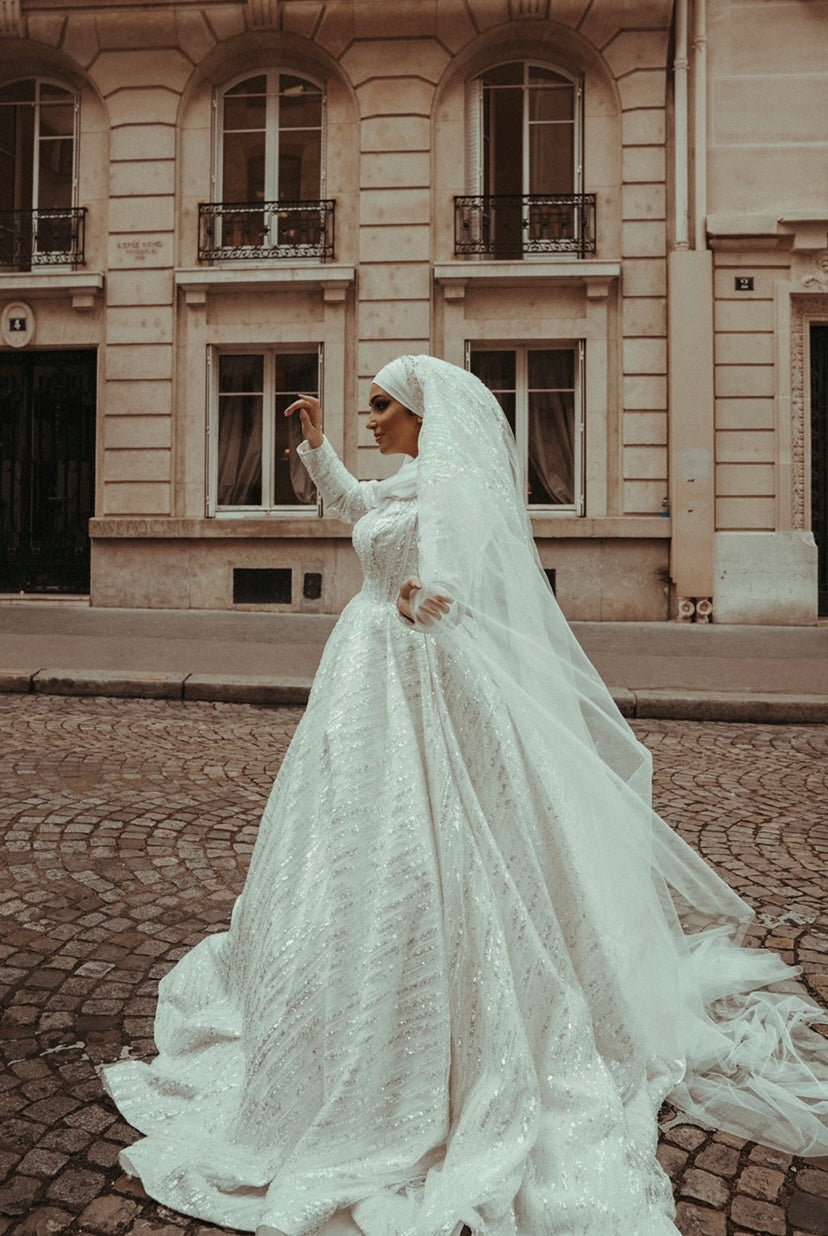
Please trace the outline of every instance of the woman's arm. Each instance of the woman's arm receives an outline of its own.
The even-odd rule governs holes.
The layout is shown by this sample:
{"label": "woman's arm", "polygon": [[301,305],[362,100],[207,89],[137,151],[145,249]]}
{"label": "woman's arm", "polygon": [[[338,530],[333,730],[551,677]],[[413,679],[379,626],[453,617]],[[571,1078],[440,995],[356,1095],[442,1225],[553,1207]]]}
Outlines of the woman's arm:
{"label": "woman's arm", "polygon": [[324,500],[326,513],[353,524],[379,502],[378,481],[360,482],[346,469],[322,432],[322,409],[318,400],[310,396],[301,396],[285,410],[286,417],[298,413],[305,439],[298,448],[298,454]]}

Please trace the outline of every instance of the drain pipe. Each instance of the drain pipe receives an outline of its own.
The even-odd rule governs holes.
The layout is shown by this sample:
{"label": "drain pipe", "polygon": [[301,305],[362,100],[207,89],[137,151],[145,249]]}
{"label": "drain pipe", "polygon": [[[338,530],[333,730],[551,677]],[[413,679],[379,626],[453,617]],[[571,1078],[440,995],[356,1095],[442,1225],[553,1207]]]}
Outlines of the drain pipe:
{"label": "drain pipe", "polygon": [[689,160],[688,137],[689,128],[688,117],[688,0],[676,0],[676,19],[674,73],[674,142],[675,214],[675,249],[689,249]]}
{"label": "drain pipe", "polygon": [[706,0],[695,0],[693,49],[694,53],[693,75],[694,117],[695,227],[695,248],[702,251],[707,245],[706,225],[707,203],[707,49]]}

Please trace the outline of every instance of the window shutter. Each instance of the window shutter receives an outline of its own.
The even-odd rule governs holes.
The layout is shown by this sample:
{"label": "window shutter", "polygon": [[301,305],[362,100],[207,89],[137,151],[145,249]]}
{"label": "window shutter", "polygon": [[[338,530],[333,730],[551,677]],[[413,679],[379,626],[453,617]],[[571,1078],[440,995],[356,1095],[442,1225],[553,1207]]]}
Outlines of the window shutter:
{"label": "window shutter", "polygon": [[467,81],[465,101],[465,193],[469,195],[478,195],[482,193],[482,151],[483,89],[482,82],[478,79]]}

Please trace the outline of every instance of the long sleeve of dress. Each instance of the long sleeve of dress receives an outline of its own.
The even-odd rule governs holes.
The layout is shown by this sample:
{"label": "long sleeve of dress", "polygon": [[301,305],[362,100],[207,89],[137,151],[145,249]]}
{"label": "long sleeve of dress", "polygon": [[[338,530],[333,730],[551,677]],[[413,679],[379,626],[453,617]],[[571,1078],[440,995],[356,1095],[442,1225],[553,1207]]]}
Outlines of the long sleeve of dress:
{"label": "long sleeve of dress", "polygon": [[318,448],[313,448],[305,441],[299,444],[297,452],[321,495],[325,506],[325,513],[352,524],[356,523],[366,512],[380,503],[379,481],[359,481],[347,470],[326,438]]}

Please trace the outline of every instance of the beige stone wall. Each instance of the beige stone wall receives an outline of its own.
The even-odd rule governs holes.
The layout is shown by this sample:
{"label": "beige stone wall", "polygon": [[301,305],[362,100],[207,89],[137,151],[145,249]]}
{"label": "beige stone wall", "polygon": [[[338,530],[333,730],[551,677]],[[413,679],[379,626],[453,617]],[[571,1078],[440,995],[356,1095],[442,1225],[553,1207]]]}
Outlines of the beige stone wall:
{"label": "beige stone wall", "polygon": [[[806,529],[806,452],[802,394],[791,368],[791,331],[804,330],[791,298],[806,296],[813,317],[828,289],[806,281],[828,240],[825,112],[828,93],[827,0],[688,0],[690,248],[714,248],[712,339],[699,353],[699,391],[715,390],[715,421],[700,417],[696,439],[692,399],[675,386],[692,380],[686,357],[669,373],[682,341],[670,335],[668,256],[676,243],[677,117],[674,89],[675,19],[673,0],[452,0],[375,3],[370,0],[205,0],[201,3],[26,0],[3,10],[8,34],[0,49],[0,81],[45,74],[80,89],[79,201],[88,208],[86,268],[60,289],[44,275],[0,276],[0,297],[37,296],[40,346],[98,346],[100,420],[93,598],[99,604],[229,606],[232,566],[325,564],[324,609],[339,609],[358,579],[342,530],[321,519],[314,534],[249,520],[250,535],[227,536],[208,515],[206,360],[209,348],[297,343],[324,347],[327,431],[358,476],[380,476],[395,465],[380,458],[365,427],[369,382],[382,363],[404,351],[434,351],[462,364],[465,344],[586,341],[585,513],[535,521],[545,564],[560,570],[558,594],[571,617],[664,618],[671,606],[665,583],[671,521],[661,518],[668,493],[687,506],[672,553],[673,575],[712,593],[713,523],[720,534]],[[583,83],[583,190],[597,194],[597,253],[581,261],[558,255],[509,263],[454,258],[453,197],[468,190],[465,94],[467,81],[494,63],[526,58],[566,70]],[[326,196],[336,200],[336,255],[333,263],[239,263],[210,267],[197,261],[198,205],[212,198],[215,91],[235,76],[273,65],[293,68],[326,84]],[[682,477],[670,474],[670,434],[684,453],[715,454],[710,531],[694,512]],[[701,264],[685,284],[704,323],[712,311]],[[736,291],[735,277],[753,277],[751,292]],[[82,283],[82,274],[99,276],[101,291]]]}
{"label": "beige stone wall", "polygon": [[[709,4],[708,48],[710,113],[709,134],[709,203],[711,242],[716,250],[715,294],[716,454],[717,529],[771,530],[790,526],[785,510],[780,511],[780,480],[777,467],[790,409],[780,407],[792,358],[779,337],[777,302],[804,287],[793,288],[794,272],[813,264],[816,252],[828,246],[828,132],[823,119],[828,103],[828,4],[781,0],[774,4],[735,2]],[[753,290],[736,291],[735,279],[740,276],[753,278]]]}

